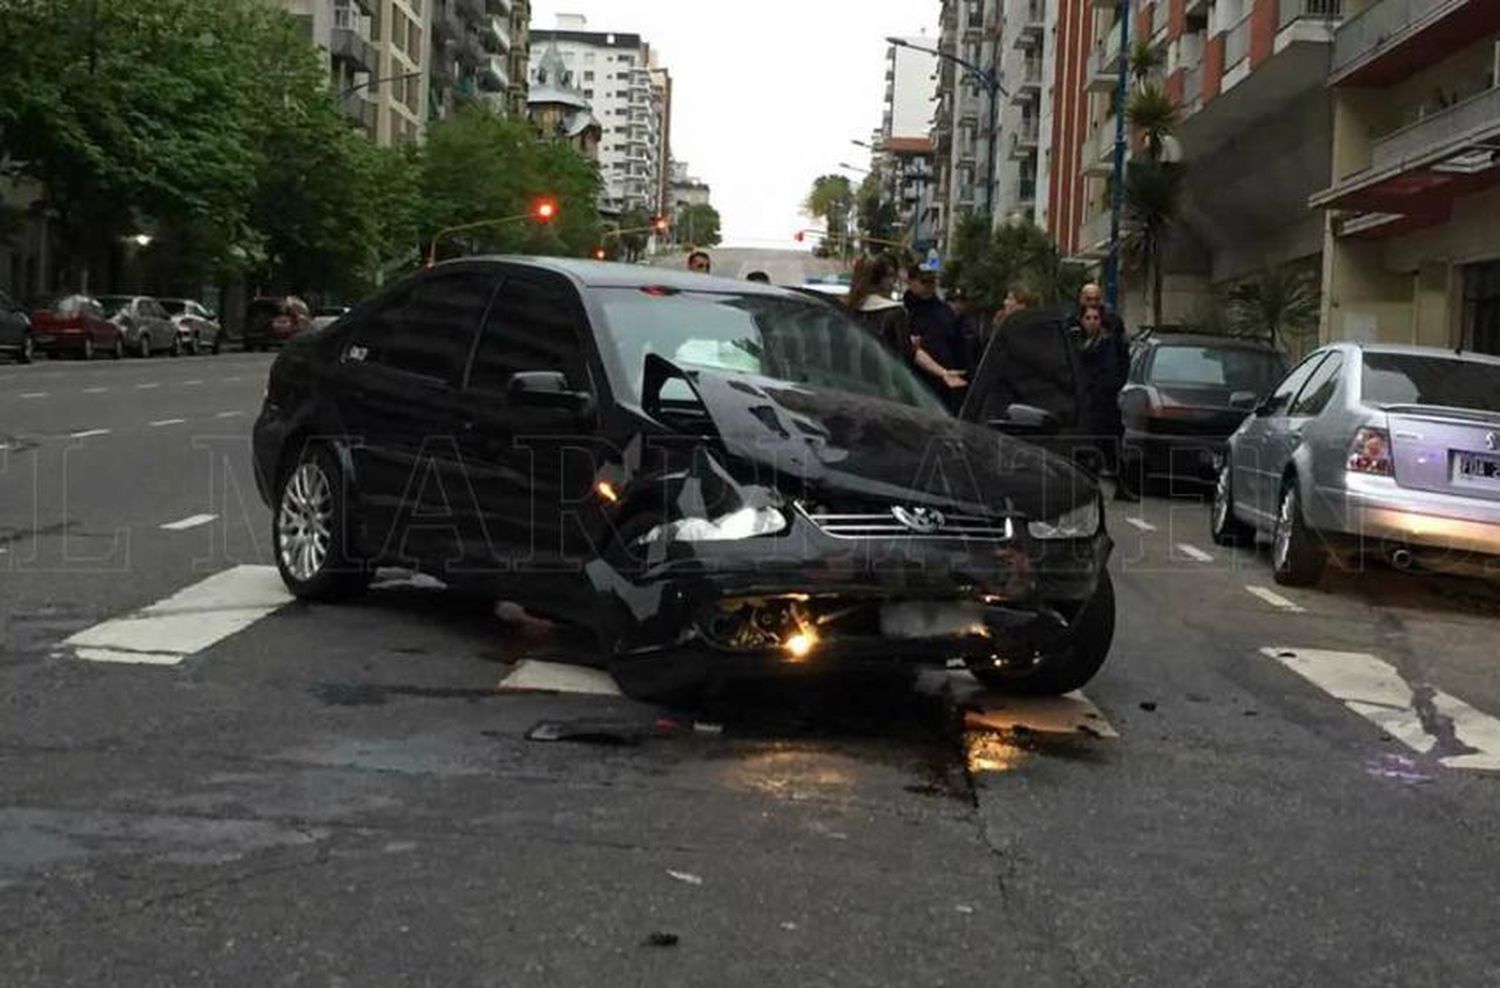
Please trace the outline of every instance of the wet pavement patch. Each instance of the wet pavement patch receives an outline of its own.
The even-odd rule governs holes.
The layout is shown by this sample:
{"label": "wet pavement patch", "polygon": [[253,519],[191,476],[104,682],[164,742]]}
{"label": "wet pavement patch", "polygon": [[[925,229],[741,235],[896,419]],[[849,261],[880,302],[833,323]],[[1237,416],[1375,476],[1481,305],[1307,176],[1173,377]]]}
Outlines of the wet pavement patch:
{"label": "wet pavement patch", "polygon": [[425,699],[460,699],[473,702],[495,698],[499,694],[493,689],[455,688],[441,688],[365,683],[322,683],[313,685],[309,692],[327,706],[377,706],[386,704],[391,697],[411,697]]}

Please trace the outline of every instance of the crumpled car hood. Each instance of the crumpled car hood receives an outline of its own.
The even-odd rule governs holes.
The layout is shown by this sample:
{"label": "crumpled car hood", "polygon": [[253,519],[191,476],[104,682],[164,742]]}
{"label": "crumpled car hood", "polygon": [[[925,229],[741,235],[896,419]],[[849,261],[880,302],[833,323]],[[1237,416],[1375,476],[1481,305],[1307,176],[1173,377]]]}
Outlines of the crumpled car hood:
{"label": "crumpled car hood", "polygon": [[838,492],[898,503],[928,504],[967,512],[1018,513],[1034,518],[1051,518],[1099,496],[1093,480],[1065,460],[1020,440],[942,414],[845,392],[817,389],[748,375],[695,370],[684,375],[699,394],[728,454],[759,468],[770,467],[783,490],[791,479],[810,492]]}

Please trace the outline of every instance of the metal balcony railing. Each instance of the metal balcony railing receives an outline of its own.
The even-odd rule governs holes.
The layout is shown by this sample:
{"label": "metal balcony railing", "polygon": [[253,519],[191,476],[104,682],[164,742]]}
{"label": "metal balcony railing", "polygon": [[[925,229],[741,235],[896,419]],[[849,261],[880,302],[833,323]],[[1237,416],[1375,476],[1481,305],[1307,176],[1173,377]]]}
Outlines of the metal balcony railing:
{"label": "metal balcony railing", "polygon": [[1248,58],[1251,35],[1251,19],[1248,15],[1226,33],[1225,50],[1225,71],[1233,69]]}
{"label": "metal balcony railing", "polygon": [[1082,224],[1079,231],[1079,246],[1085,253],[1108,254],[1112,226],[1110,210],[1106,209],[1093,215]]}
{"label": "metal balcony railing", "polygon": [[1204,69],[1201,62],[1186,70],[1184,77],[1183,109],[1185,113],[1195,112],[1201,105],[1204,80]]}
{"label": "metal balcony railing", "polygon": [[1495,0],[1375,0],[1358,13],[1346,20],[1335,36],[1331,71],[1336,75],[1348,67],[1424,23],[1434,23],[1465,6],[1489,4]]}
{"label": "metal balcony railing", "polygon": [[1170,3],[1166,0],[1157,0],[1152,9],[1151,22],[1151,33],[1153,37],[1166,31],[1168,27],[1170,18]]}
{"label": "metal balcony railing", "polygon": [[1398,165],[1403,162],[1452,145],[1461,146],[1465,138],[1490,137],[1500,132],[1500,88],[1491,88],[1451,107],[1434,113],[1375,142],[1372,151],[1372,168],[1378,171]]}
{"label": "metal balcony railing", "polygon": [[511,47],[511,39],[508,21],[496,15],[490,15],[482,27],[482,37],[486,44],[496,51],[508,51]]}
{"label": "metal balcony railing", "polygon": [[1344,0],[1280,0],[1278,30],[1284,29],[1296,21],[1304,19],[1325,20],[1333,20],[1342,19]]}

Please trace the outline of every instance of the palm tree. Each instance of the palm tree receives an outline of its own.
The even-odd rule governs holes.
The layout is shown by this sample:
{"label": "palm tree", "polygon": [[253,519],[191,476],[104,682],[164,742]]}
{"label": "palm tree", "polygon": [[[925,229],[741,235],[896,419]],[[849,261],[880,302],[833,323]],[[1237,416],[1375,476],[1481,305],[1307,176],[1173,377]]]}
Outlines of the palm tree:
{"label": "palm tree", "polygon": [[1274,346],[1280,348],[1294,339],[1298,341],[1319,324],[1321,313],[1321,295],[1312,272],[1289,265],[1267,265],[1255,277],[1231,290],[1229,302],[1230,323],[1237,334],[1265,338]]}
{"label": "palm tree", "polygon": [[1143,135],[1148,156],[1154,161],[1161,161],[1164,155],[1167,139],[1173,136],[1180,118],[1180,107],[1157,83],[1147,83],[1138,88],[1129,98],[1126,109],[1126,119],[1131,126]]}
{"label": "palm tree", "polygon": [[1167,64],[1166,48],[1153,47],[1148,41],[1139,40],[1134,43],[1130,56],[1129,67],[1131,75],[1138,87],[1145,87]]}
{"label": "palm tree", "polygon": [[828,239],[836,239],[839,253],[847,253],[848,245],[849,222],[855,206],[854,190],[850,181],[845,175],[830,174],[817,177],[804,204],[804,212],[815,219],[825,220]]}
{"label": "palm tree", "polygon": [[1180,165],[1153,160],[1133,162],[1127,170],[1124,194],[1124,235],[1122,246],[1124,253],[1142,268],[1151,280],[1153,325],[1161,325],[1163,316],[1164,260],[1166,249],[1178,226],[1183,175]]}

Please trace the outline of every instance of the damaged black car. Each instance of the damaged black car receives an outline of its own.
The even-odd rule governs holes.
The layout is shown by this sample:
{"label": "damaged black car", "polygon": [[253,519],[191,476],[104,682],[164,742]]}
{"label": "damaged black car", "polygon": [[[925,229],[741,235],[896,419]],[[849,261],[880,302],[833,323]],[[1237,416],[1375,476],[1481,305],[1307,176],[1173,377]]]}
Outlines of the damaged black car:
{"label": "damaged black car", "polygon": [[257,483],[272,512],[274,558],[288,588],[301,599],[338,600],[367,588],[376,566],[405,566],[591,630],[610,669],[627,689],[647,694],[717,678],[875,666],[965,664],[987,685],[1016,692],[1065,693],[1088,682],[1109,655],[1116,609],[1106,564],[1112,547],[1096,482],[1065,459],[989,426],[952,417],[914,372],[837,309],[780,288],[642,267],[548,259],[478,258],[439,265],[368,299],[333,326],[298,337],[277,357],[253,437]]}

